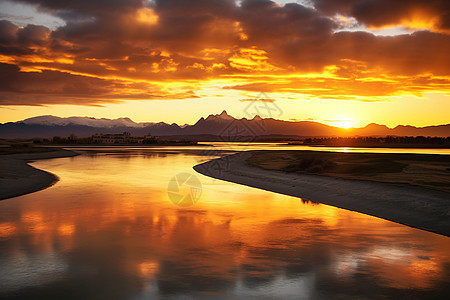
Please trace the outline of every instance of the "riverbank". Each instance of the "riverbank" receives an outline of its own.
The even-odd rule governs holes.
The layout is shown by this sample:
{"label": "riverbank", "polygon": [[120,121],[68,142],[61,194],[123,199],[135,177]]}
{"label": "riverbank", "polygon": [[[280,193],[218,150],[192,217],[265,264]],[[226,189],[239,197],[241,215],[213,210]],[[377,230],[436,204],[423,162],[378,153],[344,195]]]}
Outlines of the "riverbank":
{"label": "riverbank", "polygon": [[251,165],[268,170],[284,171],[290,173],[311,174],[342,178],[392,183],[401,183],[418,186],[450,193],[450,155],[391,153],[353,153],[322,151],[304,151],[274,150],[272,151],[253,151],[250,158],[246,161]]}
{"label": "riverbank", "polygon": [[71,151],[60,149],[50,149],[53,151],[48,151],[45,149],[41,152],[37,151],[25,153],[20,153],[0,155],[0,200],[6,199],[30,193],[47,188],[58,181],[58,177],[55,175],[45,171],[37,169],[27,164],[34,160],[57,158],[76,156],[78,153]]}
{"label": "riverbank", "polygon": [[445,235],[450,237],[450,193],[402,183],[392,183],[317,175],[265,169],[251,165],[248,161],[256,151],[249,151],[227,156],[197,165],[193,169],[204,175],[223,180],[309,200],[374,216],[410,226]]}

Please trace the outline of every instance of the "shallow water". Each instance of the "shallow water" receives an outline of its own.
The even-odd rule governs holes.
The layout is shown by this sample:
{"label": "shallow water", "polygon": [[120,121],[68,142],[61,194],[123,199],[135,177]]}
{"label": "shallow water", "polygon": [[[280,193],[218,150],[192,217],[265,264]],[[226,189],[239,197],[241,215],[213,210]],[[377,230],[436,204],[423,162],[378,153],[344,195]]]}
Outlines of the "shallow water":
{"label": "shallow water", "polygon": [[[305,299],[394,298],[447,298],[450,294],[450,238],[353,212],[208,178],[192,170],[193,165],[212,158],[205,149],[187,149],[111,148],[96,148],[76,157],[38,161],[31,165],[59,175],[60,181],[51,188],[0,202],[0,298],[123,299],[165,298],[170,299],[212,298]],[[179,173],[188,173],[200,181],[202,188],[195,189],[196,203],[189,207],[179,207],[170,200],[167,189],[171,179]],[[179,193],[194,192],[184,187]]]}
{"label": "shallow water", "polygon": [[450,148],[382,148],[344,147],[336,147],[293,145],[289,145],[285,143],[277,143],[275,142],[269,143],[225,142],[210,142],[206,143],[199,143],[200,146],[180,146],[176,147],[158,146],[135,146],[131,147],[115,146],[80,146],[67,149],[80,149],[89,150],[98,149],[102,151],[116,151],[117,149],[140,150],[146,150],[150,149],[164,151],[177,151],[181,150],[186,151],[196,151],[204,155],[214,151],[219,151],[223,150],[232,151],[263,150],[298,150],[321,151],[346,152],[371,153],[401,153],[424,154],[431,154],[450,155]]}

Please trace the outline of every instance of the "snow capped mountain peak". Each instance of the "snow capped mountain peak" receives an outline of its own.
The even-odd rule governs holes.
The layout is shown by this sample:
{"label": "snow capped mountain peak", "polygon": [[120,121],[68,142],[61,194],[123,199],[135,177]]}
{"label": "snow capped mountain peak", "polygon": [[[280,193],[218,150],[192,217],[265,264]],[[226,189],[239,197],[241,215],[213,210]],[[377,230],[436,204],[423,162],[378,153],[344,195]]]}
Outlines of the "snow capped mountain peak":
{"label": "snow capped mountain peak", "polygon": [[62,118],[54,116],[48,115],[25,119],[22,122],[29,125],[39,125],[58,126],[77,125],[81,126],[100,127],[106,128],[121,127],[133,127],[135,128],[142,127],[145,125],[142,123],[137,123],[128,118],[108,119],[104,118],[98,119],[91,117],[72,117]]}
{"label": "snow capped mountain peak", "polygon": [[23,123],[31,125],[33,124],[42,125],[61,125],[62,121],[61,118],[49,115],[45,115],[43,116],[39,116],[26,119],[22,121]]}
{"label": "snow capped mountain peak", "polygon": [[[105,132],[118,133],[126,131],[136,136],[142,136],[150,133],[156,136],[173,136],[186,135],[195,137],[201,135],[221,135],[232,123],[238,127],[245,128],[252,124],[256,124],[255,128],[260,128],[264,121],[264,132],[259,131],[255,134],[271,135],[324,136],[334,136],[349,135],[348,131],[343,133],[343,129],[312,121],[287,121],[270,118],[262,118],[257,115],[246,118],[237,119],[229,115],[225,110],[218,114],[211,114],[206,119],[202,117],[193,125],[186,125],[180,126],[175,123],[170,124],[163,122],[156,123],[150,122],[137,123],[128,118],[121,118],[113,119],[86,117],[68,117],[64,118],[48,115],[39,116],[16,122],[10,122],[0,125],[0,138],[50,138],[54,136],[67,136],[72,133],[80,137],[87,137],[99,132]],[[450,125],[430,126],[419,128],[412,126],[400,126],[393,128],[373,123],[361,128],[352,128],[350,133],[356,136],[384,136],[388,135],[407,136],[450,136]]]}

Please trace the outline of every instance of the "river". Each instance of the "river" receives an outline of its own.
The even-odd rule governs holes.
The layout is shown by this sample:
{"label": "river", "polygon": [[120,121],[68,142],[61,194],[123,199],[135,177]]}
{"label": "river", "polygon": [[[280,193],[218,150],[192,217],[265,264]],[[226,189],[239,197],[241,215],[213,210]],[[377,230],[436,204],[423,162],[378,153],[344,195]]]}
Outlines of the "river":
{"label": "river", "polygon": [[[43,160],[32,163],[34,167],[55,173],[61,180],[52,187],[35,193],[0,201],[0,298],[47,299],[316,299],[386,298],[411,299],[421,298],[446,299],[450,292],[450,238],[366,215],[205,177],[192,169],[193,165],[216,157],[215,149],[232,151],[254,149],[299,149],[303,146],[277,146],[273,144],[217,144],[213,147],[108,147],[76,148],[82,154],[75,157]],[[195,203],[188,207],[178,206],[171,195],[191,193]],[[448,150],[406,149],[410,152],[450,154]],[[372,150],[384,152],[405,152],[404,148]],[[195,185],[186,186],[179,178],[188,178]],[[357,151],[362,149],[328,149],[316,150]],[[173,182],[179,185],[179,191],[173,190]]]}

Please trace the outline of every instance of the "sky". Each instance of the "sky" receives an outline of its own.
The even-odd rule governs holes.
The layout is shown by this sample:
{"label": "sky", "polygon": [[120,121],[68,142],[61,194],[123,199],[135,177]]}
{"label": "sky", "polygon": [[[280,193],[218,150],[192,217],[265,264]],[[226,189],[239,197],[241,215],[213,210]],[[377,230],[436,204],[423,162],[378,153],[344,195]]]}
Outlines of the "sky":
{"label": "sky", "polygon": [[251,101],[263,101],[280,109],[277,119],[297,121],[310,120],[341,127],[364,126],[370,123],[384,124],[390,127],[398,125],[428,126],[450,123],[450,2],[446,0],[314,0],[292,1],[244,0],[76,0],[0,0],[0,123],[15,121],[40,115],[101,117],[108,118],[128,117],[137,122],[158,121],[193,124],[201,117],[219,113],[223,110],[236,117],[246,117],[245,110]]}

